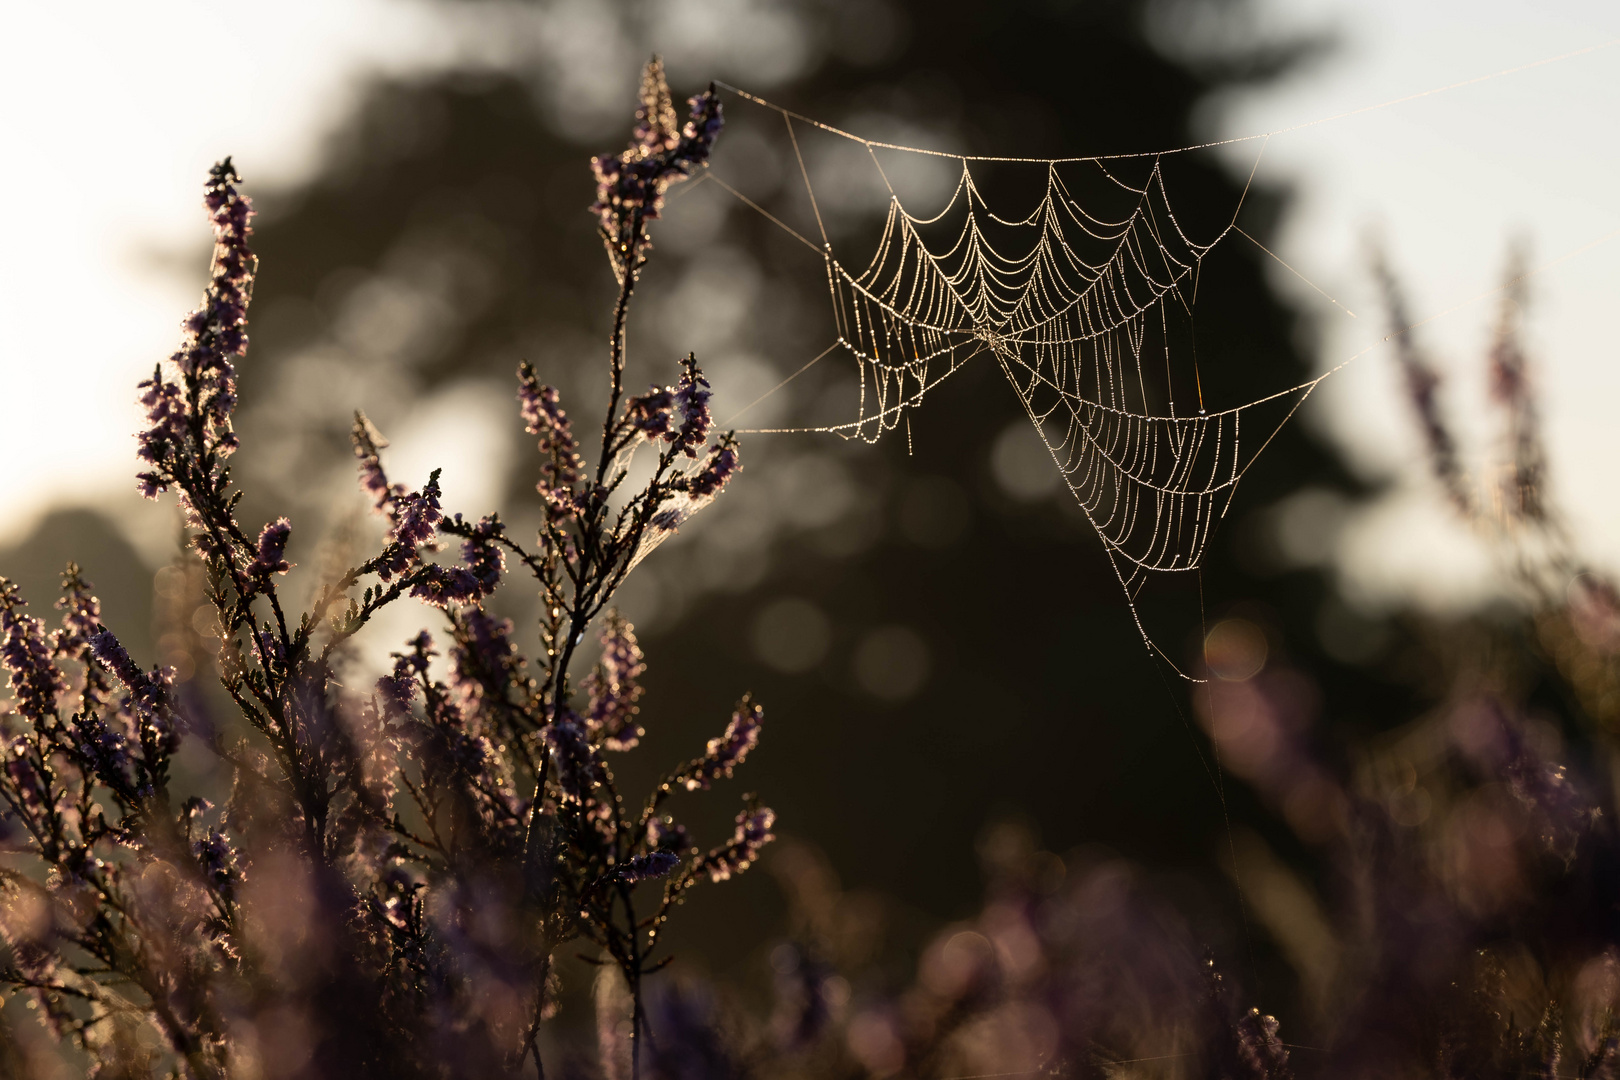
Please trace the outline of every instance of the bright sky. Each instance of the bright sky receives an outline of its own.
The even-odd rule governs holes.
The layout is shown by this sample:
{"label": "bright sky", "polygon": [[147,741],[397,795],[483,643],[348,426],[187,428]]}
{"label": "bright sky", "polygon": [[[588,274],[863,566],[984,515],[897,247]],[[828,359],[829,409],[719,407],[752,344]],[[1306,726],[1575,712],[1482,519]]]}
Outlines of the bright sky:
{"label": "bright sky", "polygon": [[164,253],[192,255],[209,242],[200,206],[200,182],[212,162],[231,152],[258,185],[285,184],[312,169],[321,141],[364,72],[441,62],[448,49],[420,8],[385,0],[243,0],[227,5],[169,0],[164,3],[13,3],[0,6],[0,132],[4,133],[5,167],[0,176],[0,371],[7,409],[0,433],[0,503],[8,507],[0,528],[7,538],[24,530],[58,491],[77,501],[97,501],[105,492],[128,497],[138,413],[133,404],[133,383],[178,345],[179,321],[200,297],[202,277],[160,265]]}
{"label": "bright sky", "polygon": [[[1323,369],[1361,352],[1387,333],[1366,272],[1365,238],[1378,234],[1408,289],[1415,320],[1441,316],[1417,331],[1446,375],[1445,404],[1478,448],[1492,448],[1483,355],[1497,314],[1493,295],[1447,315],[1441,313],[1499,285],[1509,239],[1526,238],[1536,266],[1569,257],[1532,279],[1528,334],[1540,378],[1553,470],[1552,483],[1587,554],[1620,567],[1620,506],[1614,469],[1619,427],[1620,343],[1611,326],[1620,284],[1620,215],[1614,179],[1620,166],[1620,6],[1597,1],[1474,0],[1415,3],[1396,0],[1265,0],[1267,31],[1327,27],[1339,31],[1340,46],[1327,62],[1295,79],[1226,104],[1217,129],[1225,137],[1270,131],[1581,50],[1593,51],[1416,100],[1278,135],[1265,144],[1260,176],[1294,182],[1301,196],[1276,250],[1280,258],[1359,317],[1344,316],[1285,268],[1275,266],[1278,284],[1321,313]],[[1419,446],[1387,346],[1363,356],[1323,384],[1305,419],[1331,429],[1369,476],[1409,476],[1414,482],[1353,525],[1339,554],[1353,590],[1372,602],[1415,593],[1441,603],[1476,595],[1489,562],[1473,539],[1444,514],[1421,470]],[[1252,164],[1259,146],[1246,144],[1231,151],[1233,163]]]}
{"label": "bright sky", "polygon": [[[435,66],[479,52],[475,28],[450,32],[434,8],[402,0],[247,0],[222,6],[173,0],[161,3],[8,4],[0,8],[0,126],[7,152],[0,185],[0,382],[5,388],[0,540],[24,529],[59,490],[83,500],[130,497],[134,382],[176,344],[179,318],[196,302],[200,279],[154,262],[152,252],[193,252],[207,239],[197,205],[199,178],[220,154],[234,153],[257,185],[287,185],[313,169],[320,145],[368,72]],[[1323,366],[1361,351],[1384,334],[1364,273],[1363,238],[1374,227],[1384,238],[1421,319],[1494,287],[1509,237],[1525,235],[1539,264],[1589,244],[1620,227],[1613,186],[1620,159],[1620,44],[1511,75],[1272,137],[1260,165],[1263,178],[1294,181],[1302,194],[1277,254],[1361,317],[1349,319],[1279,265],[1277,282],[1323,312]],[[1331,28],[1341,33],[1338,52],[1312,71],[1212,112],[1211,134],[1242,135],[1280,128],[1620,39],[1620,8],[1593,0],[1539,3],[1507,0],[1261,0],[1260,32]],[[1557,489],[1590,551],[1620,566],[1620,504],[1613,479],[1620,350],[1608,315],[1620,290],[1620,238],[1577,254],[1535,278],[1530,333],[1546,399]],[[1415,589],[1442,600],[1477,587],[1481,556],[1427,506],[1421,483],[1358,523],[1340,555],[1353,585],[1373,599]],[[1309,418],[1340,436],[1371,475],[1409,471],[1415,446],[1386,351],[1376,350],[1325,383]],[[1481,357],[1495,309],[1488,299],[1425,326],[1423,335],[1451,376],[1447,399],[1461,415],[1477,417],[1485,400]],[[1230,152],[1246,169],[1259,146],[1249,143]]]}

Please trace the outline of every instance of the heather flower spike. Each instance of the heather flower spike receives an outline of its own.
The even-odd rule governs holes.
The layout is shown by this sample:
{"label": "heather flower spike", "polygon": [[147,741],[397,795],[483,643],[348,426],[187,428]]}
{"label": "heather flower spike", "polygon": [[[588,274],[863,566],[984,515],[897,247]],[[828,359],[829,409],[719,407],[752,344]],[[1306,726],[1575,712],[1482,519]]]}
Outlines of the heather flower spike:
{"label": "heather flower spike", "polygon": [[667,83],[661,58],[655,56],[643,72],[640,93],[640,104],[635,115],[636,122],[633,131],[633,145],[639,156],[643,159],[668,152],[677,146],[679,139],[679,123]]}
{"label": "heather flower spike", "polygon": [[716,882],[724,881],[747,870],[758,858],[761,850],[775,837],[771,830],[775,822],[775,813],[768,808],[751,806],[737,816],[733,836],[728,843],[712,850],[698,862],[698,868]]}
{"label": "heather flower spike", "polygon": [[713,87],[689,100],[690,116],[678,136],[674,133],[675,115],[660,59],[653,58],[643,76],[641,100],[631,145],[620,155],[598,155],[592,162],[597,181],[597,199],[590,209],[596,215],[610,262],[621,283],[638,272],[650,247],[644,224],[659,217],[667,188],[706,163],[723,123],[722,108]]}
{"label": "heather flower spike", "polygon": [[9,684],[18,710],[33,723],[40,723],[56,713],[56,697],[67,690],[66,680],[53,661],[42,620],[23,614],[24,603],[17,585],[0,577],[0,659],[9,674]]}
{"label": "heather flower spike", "polygon": [[763,721],[763,708],[746,696],[738,705],[723,734],[708,742],[705,755],[693,763],[688,772],[681,778],[687,790],[708,789],[716,779],[731,777],[734,770],[758,744]]}
{"label": "heather flower spike", "polygon": [[139,475],[141,492],[151,498],[185,478],[193,484],[205,481],[239,445],[230,423],[236,400],[234,358],[246,353],[246,314],[258,260],[249,247],[251,202],[235,190],[240,179],[228,157],[211,169],[204,199],[212,223],[215,241],[211,278],[201,306],[184,319],[185,340],[170,360],[182,382],[169,381],[159,366],[150,380],[140,383],[140,402],[147,412],[148,429],[139,436],[139,457],[153,468]]}
{"label": "heather flower spike", "polygon": [[643,692],[637,680],[646,667],[631,624],[616,612],[609,612],[601,632],[602,656],[596,670],[587,677],[582,686],[589,698],[585,719],[592,738],[608,749],[618,751],[629,750],[636,746],[643,732],[633,721],[639,710],[637,703]]}
{"label": "heather flower spike", "polygon": [[[382,518],[379,549],[353,566],[329,570],[306,611],[289,608],[285,585],[294,530],[286,517],[245,529],[227,460],[239,447],[231,425],[256,260],[248,245],[252,210],[229,159],[211,169],[204,198],[216,245],[208,285],[178,350],[140,384],[139,487],[150,498],[174,489],[188,534],[176,572],[182,637],[209,636],[221,693],[210,698],[170,667],[145,667],[102,621],[101,603],[74,566],[64,575],[60,630],[28,615],[16,586],[0,578],[0,664],[8,670],[12,701],[0,710],[0,807],[20,870],[0,875],[0,987],[31,994],[55,1032],[108,1075],[145,1075],[125,1030],[142,1025],[162,1041],[161,1068],[192,1080],[226,1080],[246,1068],[279,1075],[273,1056],[294,1031],[305,1061],[367,1075],[507,1075],[539,1055],[539,1027],[556,1009],[555,951],[588,940],[616,965],[633,1001],[631,1075],[639,1071],[644,979],[658,969],[658,931],[692,885],[741,873],[770,839],[774,814],[749,804],[726,843],[698,855],[690,834],[659,811],[665,797],[730,776],[757,744],[762,711],[746,697],[723,735],[653,791],[640,813],[623,796],[605,755],[638,747],[645,659],[630,623],[609,610],[617,589],[660,534],[659,521],[710,500],[738,468],[734,439],[711,445],[710,385],[689,353],[674,384],[624,397],[625,314],[666,188],[706,162],[722,122],[713,90],[695,97],[681,127],[659,64],[647,68],[630,149],[597,159],[598,217],[621,283],[608,359],[610,386],[593,463],[554,389],[526,363],[519,368],[518,411],[540,454],[538,489],[544,510],[532,544],[496,516],[447,515],[437,470],[416,488],[388,477],[383,436],[358,412],[351,432],[362,498]],[[381,678],[357,679],[351,641],[385,608],[411,597],[444,621],[443,657],[425,629],[395,653]],[[540,650],[526,653],[528,629],[499,614],[509,567],[538,586]],[[603,647],[593,673],[578,678],[576,648],[597,627]],[[637,447],[656,453],[652,475],[637,490],[627,477]],[[230,782],[218,808],[188,786],[216,773]],[[170,771],[170,759],[187,739],[204,768]],[[658,887],[664,898],[652,918],[637,917],[633,904]],[[333,1016],[306,1005],[346,1002]]]}

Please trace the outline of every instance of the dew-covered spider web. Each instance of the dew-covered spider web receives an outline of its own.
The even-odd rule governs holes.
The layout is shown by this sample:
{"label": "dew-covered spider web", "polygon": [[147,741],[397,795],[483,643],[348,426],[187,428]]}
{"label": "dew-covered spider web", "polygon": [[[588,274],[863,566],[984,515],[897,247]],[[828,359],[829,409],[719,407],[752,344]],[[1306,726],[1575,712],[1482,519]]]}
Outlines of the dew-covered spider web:
{"label": "dew-covered spider web", "polygon": [[[993,362],[1003,372],[1077,505],[1102,544],[1144,641],[1179,670],[1143,626],[1136,600],[1154,576],[1196,571],[1249,463],[1316,383],[1222,409],[1208,401],[1191,334],[1192,304],[1203,260],[1236,226],[1236,214],[1212,236],[1197,239],[1182,228],[1159,160],[1070,159],[1033,161],[950,156],[957,173],[953,189],[925,214],[913,209],[891,181],[879,154],[939,154],[865,139],[800,118],[738,91],[740,99],[783,113],[821,243],[774,219],[823,257],[836,341],[815,362],[842,352],[860,374],[856,415],[848,421],[816,427],[760,429],[756,431],[818,431],[871,441],[908,423],[930,390],[970,362]],[[846,262],[829,237],[799,145],[798,124],[858,143],[887,196],[880,234],[865,263]],[[1021,169],[1028,198],[1014,213],[991,206],[977,172],[991,165]]]}
{"label": "dew-covered spider web", "polygon": [[[1234,233],[1259,246],[1238,223],[1269,135],[1151,153],[1056,159],[977,157],[869,139],[799,115],[736,88],[725,87],[740,105],[780,116],[814,227],[798,230],[736,189],[718,170],[705,175],[816,252],[824,264],[835,338],[831,345],[785,381],[829,357],[842,353],[860,374],[856,415],[845,422],[813,427],[740,429],[758,432],[822,432],[871,441],[902,426],[910,436],[910,414],[933,388],[970,362],[993,362],[1003,372],[1077,505],[1104,548],[1143,641],[1181,676],[1191,679],[1148,633],[1137,601],[1154,578],[1197,572],[1246,472],[1318,384],[1356,358],[1352,356],[1310,380],[1234,401],[1215,397],[1214,386],[1232,383],[1199,366],[1192,319],[1201,272],[1211,253]],[[1188,151],[1241,142],[1255,146],[1248,182],[1229,215],[1200,235],[1180,219],[1165,163]],[[801,143],[809,135],[841,142],[846,152],[834,180],[857,167],[868,169],[882,194],[877,241],[846,243],[824,209]],[[890,174],[909,157],[929,158],[956,177],[925,199],[911,199]],[[987,195],[986,172],[999,194]]]}

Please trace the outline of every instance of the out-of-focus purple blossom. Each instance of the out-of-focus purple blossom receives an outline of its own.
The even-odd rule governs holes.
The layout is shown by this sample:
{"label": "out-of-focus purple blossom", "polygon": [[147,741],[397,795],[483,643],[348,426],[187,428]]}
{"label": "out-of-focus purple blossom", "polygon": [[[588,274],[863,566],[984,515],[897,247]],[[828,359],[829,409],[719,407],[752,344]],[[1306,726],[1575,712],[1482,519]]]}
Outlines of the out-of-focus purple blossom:
{"label": "out-of-focus purple blossom", "polygon": [[55,712],[57,695],[67,690],[67,682],[52,659],[52,651],[45,635],[43,621],[23,614],[24,603],[17,585],[0,577],[0,661],[8,671],[11,689],[17,710],[36,724]]}
{"label": "out-of-focus purple blossom", "polygon": [[644,692],[637,680],[645,670],[644,659],[631,624],[615,612],[607,617],[601,633],[602,653],[598,667],[582,683],[590,699],[584,717],[591,741],[613,751],[624,751],[635,747],[644,732],[634,721],[639,709],[637,702]]}
{"label": "out-of-focus purple blossom", "polygon": [[774,811],[765,807],[753,807],[737,815],[733,836],[728,843],[712,850],[699,861],[698,870],[707,873],[713,882],[720,882],[743,872],[756,861],[762,848],[775,838],[771,830],[776,818]]}
{"label": "out-of-focus purple blossom", "polygon": [[652,879],[661,878],[669,874],[681,860],[673,851],[660,850],[636,856],[623,863],[615,870],[614,875],[617,880],[626,884],[633,884]]}
{"label": "out-of-focus purple blossom", "polygon": [[1506,411],[1513,462],[1512,472],[1503,482],[1504,505],[1510,514],[1521,520],[1540,522],[1547,519],[1547,507],[1543,490],[1547,468],[1537,397],[1533,390],[1529,362],[1524,350],[1519,328],[1526,297],[1525,251],[1518,245],[1510,252],[1496,330],[1489,356],[1492,398]]}
{"label": "out-of-focus purple blossom", "polygon": [[565,713],[544,727],[544,737],[556,766],[559,782],[566,797],[575,802],[583,803],[589,800],[598,774],[598,765],[583,725],[572,713]]}
{"label": "out-of-focus purple blossom", "polygon": [[25,809],[35,813],[44,807],[45,789],[38,771],[30,755],[30,747],[27,739],[19,737],[10,741],[6,747],[5,771],[16,790]]}
{"label": "out-of-focus purple blossom", "polygon": [[812,1046],[827,1029],[833,1018],[828,999],[829,982],[837,973],[832,966],[801,945],[785,943],[772,952],[771,962],[776,971],[776,992],[778,1007],[771,1021],[778,1045],[790,1052]]}
{"label": "out-of-focus purple blossom", "polygon": [[681,413],[682,419],[680,429],[671,440],[689,457],[696,458],[698,449],[706,442],[713,425],[709,403],[712,395],[707,382],[695,359],[695,354],[689,353],[683,364],[683,374],[674,395],[674,403]]}
{"label": "out-of-focus purple blossom", "polygon": [[220,896],[229,901],[235,898],[236,887],[242,878],[237,853],[220,829],[214,827],[203,837],[193,842],[193,853],[207,881]]}
{"label": "out-of-focus purple blossom", "polygon": [[1415,340],[1404,293],[1392,270],[1379,256],[1374,263],[1373,272],[1382,292],[1392,341],[1405,382],[1407,395],[1423,432],[1432,471],[1456,509],[1465,516],[1472,516],[1474,502],[1453,436],[1442,415],[1437,398],[1441,377]]}
{"label": "out-of-focus purple blossom", "polygon": [[264,629],[256,632],[255,637],[261,661],[266,668],[283,662],[285,658],[285,651],[278,635],[272,630]]}
{"label": "out-of-focus purple blossom", "polygon": [[256,555],[248,570],[248,577],[262,588],[274,574],[283,574],[289,571],[292,565],[284,559],[285,551],[290,535],[290,522],[284,517],[264,526],[258,538]]}
{"label": "out-of-focus purple blossom", "polygon": [[658,512],[649,519],[649,525],[654,529],[661,532],[675,532],[690,514],[690,509],[686,507],[669,507]]}
{"label": "out-of-focus purple blossom", "polygon": [[688,481],[687,489],[694,497],[709,498],[716,496],[741,468],[737,448],[734,442],[727,440],[710,448],[708,455],[700,468]]}
{"label": "out-of-focus purple blossom", "polygon": [[687,829],[667,817],[655,817],[648,821],[647,830],[647,843],[652,848],[679,854],[688,850],[693,846]]}
{"label": "out-of-focus purple blossom", "polygon": [[1273,1016],[1261,1014],[1258,1009],[1251,1008],[1235,1024],[1236,1050],[1237,1056],[1255,1080],[1292,1080],[1293,1075],[1286,1046],[1278,1039],[1279,1023]]}
{"label": "out-of-focus purple blossom", "polygon": [[540,384],[532,366],[525,361],[519,367],[519,401],[526,432],[538,436],[538,445],[543,457],[536,489],[544,500],[550,516],[555,519],[571,516],[577,508],[573,488],[583,471],[577,441],[572,433],[570,420],[560,405],[560,396],[554,387]]}
{"label": "out-of-focus purple blossom", "polygon": [[763,707],[746,697],[739,704],[722,736],[708,741],[705,754],[683,780],[687,790],[708,789],[716,779],[732,777],[734,770],[758,744],[763,720]]}
{"label": "out-of-focus purple blossom", "polygon": [[1503,714],[1501,720],[1506,752],[1502,772],[1514,796],[1534,814],[1537,838],[1548,851],[1568,863],[1573,861],[1582,836],[1588,832],[1599,813],[1576,789],[1563,766],[1546,760],[1531,746],[1523,731]]}

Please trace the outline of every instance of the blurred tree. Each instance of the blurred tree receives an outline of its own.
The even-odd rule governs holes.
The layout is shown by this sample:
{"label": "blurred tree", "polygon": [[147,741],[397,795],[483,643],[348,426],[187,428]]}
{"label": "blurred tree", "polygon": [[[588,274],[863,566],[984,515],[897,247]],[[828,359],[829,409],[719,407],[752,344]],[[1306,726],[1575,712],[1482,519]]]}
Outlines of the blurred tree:
{"label": "blurred tree", "polygon": [[[1229,826],[1249,826],[1302,866],[1309,853],[1242,785],[1222,781],[1184,685],[1144,650],[1102,552],[1081,518],[1053,497],[1021,502],[995,480],[995,443],[1024,413],[999,372],[987,362],[965,370],[929,398],[911,433],[868,448],[819,436],[749,436],[734,506],[658,553],[659,609],[642,637],[652,664],[649,760],[705,738],[741,683],[771,704],[765,746],[745,782],[769,794],[784,829],[823,846],[845,880],[879,888],[934,917],[965,913],[980,893],[973,841],[992,819],[1017,814],[1034,822],[1051,850],[1101,843],[1151,867],[1221,954],[1247,957],[1238,902],[1221,868]],[[245,518],[289,512],[302,529],[356,504],[346,433],[356,406],[391,433],[425,423],[419,402],[459,402],[441,447],[450,455],[482,424],[481,401],[507,401],[516,362],[527,357],[569,397],[605,330],[614,285],[585,209],[592,195],[586,156],[618,144],[618,132],[596,135],[588,111],[518,73],[483,70],[379,83],[332,144],[323,173],[300,189],[262,194],[251,358],[242,366],[243,440],[264,447]],[[1240,0],[1166,8],[1140,2],[803,0],[769,14],[807,43],[768,93],[800,112],[838,122],[857,114],[948,136],[973,152],[1052,156],[1176,147],[1200,140],[1194,112],[1213,92],[1274,77],[1310,50],[1266,47],[1195,56],[1163,47],[1180,20],[1237,18]],[[1211,623],[1233,612],[1264,630],[1270,663],[1309,670],[1333,722],[1381,724],[1406,713],[1405,691],[1325,648],[1317,626],[1344,616],[1325,575],[1271,556],[1269,506],[1305,488],[1358,494],[1334,452],[1296,422],[1284,429],[1246,480],[1202,576],[1147,603],[1150,617],[1184,634],[1160,643],[1185,666],[1198,661],[1200,588]],[[665,255],[649,277],[637,375],[669,381],[674,356],[696,347],[723,392],[728,360],[701,352],[725,325],[724,353],[758,352],[766,341],[798,349],[767,360],[779,379],[816,351],[825,333],[819,270],[759,216],[733,206],[713,229],[653,231]],[[1264,254],[1233,238],[1204,267],[1196,312],[1197,356],[1230,401],[1253,399],[1309,377],[1302,318],[1269,290]],[[676,81],[758,74],[745,60],[761,20],[693,6],[694,24],[664,41],[648,5],[624,4],[593,17],[630,45],[623,71],[602,78],[622,110],[643,52],[665,51]],[[777,910],[768,878],[756,876],[691,919],[684,934],[717,964],[729,965],[765,938]],[[1208,160],[1177,162],[1176,192],[1188,231],[1206,236],[1229,219],[1245,180]],[[1244,230],[1268,243],[1286,194],[1261,182],[1244,203]],[[532,514],[532,462],[524,455],[499,476],[508,518]],[[1277,990],[1292,979],[1257,933],[1267,1007],[1289,1018]],[[794,385],[804,410],[839,384],[827,363]],[[747,319],[723,319],[728,280],[753,289]],[[571,6],[538,5],[566,44]],[[791,182],[758,180],[789,201]]]}

